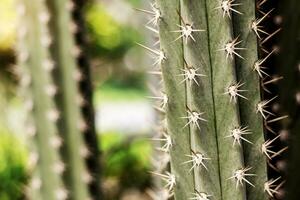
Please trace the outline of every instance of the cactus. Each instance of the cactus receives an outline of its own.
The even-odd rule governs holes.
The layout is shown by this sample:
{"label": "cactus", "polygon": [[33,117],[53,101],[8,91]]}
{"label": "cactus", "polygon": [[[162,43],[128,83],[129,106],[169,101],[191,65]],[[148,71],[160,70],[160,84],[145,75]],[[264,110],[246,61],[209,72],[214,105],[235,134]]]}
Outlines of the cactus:
{"label": "cactus", "polygon": [[58,150],[60,141],[56,124],[59,114],[53,99],[54,91],[54,85],[51,74],[49,72],[49,60],[51,59],[47,49],[49,45],[48,35],[45,20],[45,8],[41,1],[24,1],[19,4],[18,10],[22,25],[19,34],[20,41],[19,48],[19,63],[24,74],[22,81],[23,86],[30,89],[32,96],[32,100],[28,98],[28,108],[32,113],[34,121],[28,125],[28,132],[36,144],[33,152],[30,157],[30,161],[34,170],[34,176],[28,189],[29,198],[34,199],[64,199],[66,192],[61,175],[62,162]]}
{"label": "cactus", "polygon": [[[23,5],[20,10],[21,18],[25,22],[21,27],[25,30],[20,35],[19,61],[24,71],[28,71],[32,80],[30,86],[33,98],[33,113],[36,129],[35,139],[36,149],[39,155],[39,159],[34,174],[40,174],[41,184],[41,189],[35,187],[37,194],[30,198],[35,199],[97,199],[101,198],[99,179],[99,173],[94,174],[99,166],[95,133],[94,124],[87,124],[87,113],[83,113],[86,105],[90,106],[91,95],[86,99],[79,91],[79,83],[82,77],[88,78],[89,74],[82,74],[82,70],[77,65],[80,50],[75,43],[75,33],[78,28],[73,22],[72,17],[74,5],[71,1],[66,0],[60,1],[55,1],[49,0],[32,2],[24,0],[19,5]],[[84,86],[91,92],[90,84]],[[90,147],[91,142],[86,144],[85,141],[93,140],[92,146]],[[89,119],[94,119],[90,115]],[[84,135],[87,131],[88,135]]]}
{"label": "cactus", "polygon": [[[169,195],[164,195],[166,199],[174,195],[175,199],[250,199],[261,200],[271,198],[278,194],[284,182],[281,177],[274,177],[268,174],[269,166],[273,167],[272,159],[282,154],[287,148],[272,147],[280,136],[269,135],[270,132],[277,134],[269,125],[286,119],[286,115],[278,115],[267,109],[277,98],[276,94],[264,95],[268,84],[275,82],[280,78],[269,79],[269,75],[265,65],[274,54],[274,50],[270,51],[266,45],[281,29],[270,32],[265,31],[264,23],[272,14],[272,10],[265,10],[264,5],[266,0],[256,2],[252,0],[239,1],[235,0],[201,0],[197,1],[181,0],[157,0],[151,6],[151,10],[138,9],[151,17],[147,25],[152,24],[149,30],[159,33],[159,49],[154,49],[142,44],[138,44],[156,57],[153,65],[158,65],[162,74],[162,78],[164,85],[164,97],[158,99],[163,102],[161,109],[166,113],[167,129],[161,140],[169,143],[168,150],[170,154],[170,170],[163,173],[151,172],[163,179],[166,183],[165,187],[169,190]],[[163,150],[167,143],[163,143]]]}

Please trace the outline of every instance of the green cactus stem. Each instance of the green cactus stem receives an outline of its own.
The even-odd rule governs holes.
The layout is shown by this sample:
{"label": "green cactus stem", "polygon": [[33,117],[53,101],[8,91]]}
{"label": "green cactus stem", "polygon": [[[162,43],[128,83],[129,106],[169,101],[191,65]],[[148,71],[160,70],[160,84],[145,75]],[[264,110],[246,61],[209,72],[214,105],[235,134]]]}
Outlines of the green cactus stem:
{"label": "green cactus stem", "polygon": [[178,29],[177,25],[181,23],[180,16],[177,14],[180,9],[180,4],[179,0],[171,1],[159,0],[155,6],[157,6],[156,13],[159,13],[158,19],[159,25],[161,50],[157,56],[160,56],[158,61],[161,66],[163,77],[165,92],[167,96],[166,114],[167,124],[167,133],[171,136],[173,145],[170,150],[171,158],[171,172],[175,177],[176,184],[174,189],[175,193],[175,199],[188,199],[194,191],[194,175],[188,171],[192,167],[192,163],[185,165],[181,164],[188,160],[185,155],[191,155],[190,132],[188,127],[183,128],[189,120],[182,117],[188,117],[186,99],[186,89],[184,84],[180,84],[183,77],[179,76],[184,68],[183,52],[181,39],[175,42],[174,41],[179,36],[170,32]]}
{"label": "green cactus stem", "polygon": [[81,98],[78,86],[79,86],[77,77],[78,73],[76,56],[78,55],[76,47],[74,43],[74,35],[71,28],[74,27],[71,14],[72,4],[69,0],[47,0],[46,3],[48,7],[50,19],[49,24],[49,29],[52,36],[52,42],[50,51],[54,61],[55,59],[53,74],[58,90],[56,97],[57,106],[61,112],[61,116],[58,121],[58,125],[63,142],[61,152],[64,162],[67,163],[64,175],[65,184],[69,192],[69,197],[72,199],[88,199],[90,196],[87,184],[91,181],[92,176],[87,170],[85,163],[86,152],[85,154],[84,151],[88,151],[85,145],[83,132],[87,126],[84,121],[81,114],[80,103]]}
{"label": "green cactus stem", "polygon": [[48,53],[49,39],[45,19],[46,13],[45,8],[41,1],[37,0],[24,0],[19,3],[18,11],[20,16],[21,28],[18,57],[20,66],[24,71],[29,73],[29,78],[27,82],[31,92],[33,105],[32,109],[32,113],[34,121],[34,125],[32,125],[31,133],[36,144],[37,152],[33,152],[32,162],[37,159],[36,174],[35,178],[33,178],[35,184],[31,185],[33,193],[27,195],[32,199],[45,199],[49,200],[66,199],[67,193],[63,185],[61,175],[64,164],[61,162],[59,154],[58,144],[60,140],[58,136],[58,131],[56,127],[56,122],[59,117],[59,112],[56,107],[53,97],[55,92],[55,86],[52,80],[51,73],[49,73],[49,64],[51,60]]}
{"label": "green cactus stem", "polygon": [[[79,70],[83,76],[79,83],[79,89],[82,96],[85,101],[85,103],[81,106],[81,110],[84,121],[88,124],[87,129],[83,130],[85,142],[89,150],[89,155],[86,159],[88,169],[93,176],[94,177],[93,181],[89,185],[90,191],[94,199],[102,199],[102,192],[100,187],[101,175],[101,166],[99,161],[101,157],[101,153],[99,143],[99,139],[97,136],[95,126],[95,113],[93,105],[93,93],[92,78],[90,70],[91,66],[89,62],[89,58],[87,53],[80,53],[77,58],[77,63]],[[83,15],[85,8],[88,2],[84,0],[73,0],[74,8],[72,11],[73,20],[77,27],[81,27],[75,32],[75,37],[77,46],[81,49],[81,52],[87,52],[86,30],[85,21]]]}
{"label": "green cactus stem", "polygon": [[[252,168],[251,172],[257,176],[251,177],[249,179],[256,187],[247,186],[247,199],[252,200],[267,199],[266,193],[264,191],[264,184],[267,180],[267,164],[265,155],[261,152],[261,145],[265,142],[264,137],[264,132],[263,119],[258,112],[256,114],[257,104],[261,102],[260,87],[260,75],[253,69],[255,64],[257,64],[262,60],[258,60],[258,52],[259,46],[257,37],[253,28],[254,23],[261,19],[261,18],[256,17],[256,2],[251,0],[246,0],[242,2],[235,1],[241,5],[235,7],[243,14],[233,16],[233,28],[235,37],[238,37],[242,41],[240,45],[246,49],[239,54],[245,59],[236,59],[236,68],[238,80],[244,84],[242,89],[246,90],[245,95],[248,100],[239,101],[240,115],[241,124],[248,127],[248,129],[253,133],[246,136],[246,137],[251,143],[244,142],[244,157],[246,166],[251,166]],[[265,36],[262,32],[258,32],[260,37]],[[263,27],[260,28],[263,32]],[[260,27],[262,24],[258,24]]]}

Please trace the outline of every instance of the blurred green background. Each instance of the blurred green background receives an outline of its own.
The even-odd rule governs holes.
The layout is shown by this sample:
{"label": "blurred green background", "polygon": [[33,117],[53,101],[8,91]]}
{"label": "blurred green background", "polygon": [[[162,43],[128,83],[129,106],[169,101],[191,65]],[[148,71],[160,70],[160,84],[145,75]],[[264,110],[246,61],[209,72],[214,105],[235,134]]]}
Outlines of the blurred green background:
{"label": "blurred green background", "polygon": [[[145,191],[150,187],[152,181],[149,175],[150,165],[150,158],[152,151],[150,142],[144,138],[150,138],[151,132],[151,125],[156,120],[149,102],[146,98],[147,94],[146,85],[147,78],[145,68],[149,62],[147,58],[135,44],[135,42],[145,40],[145,33],[141,31],[142,24],[146,24],[142,14],[137,14],[133,7],[143,7],[145,3],[141,0],[107,0],[101,2],[91,1],[86,8],[84,13],[88,31],[89,46],[94,88],[94,102],[96,113],[96,125],[99,137],[99,143],[103,152],[103,185],[106,195],[111,199],[146,199]],[[12,200],[23,199],[23,191],[30,173],[28,169],[29,161],[29,154],[24,134],[24,110],[18,91],[18,78],[15,72],[15,53],[14,48],[16,41],[16,34],[18,30],[16,18],[15,0],[0,0],[0,108],[1,112],[0,119],[0,200]]]}

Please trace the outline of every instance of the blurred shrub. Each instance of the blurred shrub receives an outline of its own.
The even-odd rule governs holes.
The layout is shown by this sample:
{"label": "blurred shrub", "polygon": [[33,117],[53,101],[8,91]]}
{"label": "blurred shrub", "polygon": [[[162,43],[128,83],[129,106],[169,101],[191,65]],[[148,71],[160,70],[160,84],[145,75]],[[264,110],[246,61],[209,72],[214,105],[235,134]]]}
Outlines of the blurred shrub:
{"label": "blurred shrub", "polygon": [[0,181],[0,200],[14,200],[23,199],[23,194],[24,186],[26,182],[27,178],[26,166],[27,154],[25,147],[15,136],[4,131],[0,131]]}
{"label": "blurred shrub", "polygon": [[131,27],[122,25],[118,23],[106,12],[104,7],[100,3],[91,4],[87,9],[85,15],[87,23],[87,26],[89,34],[91,55],[96,57],[97,56],[112,58],[119,58],[123,56],[130,47],[132,47],[139,36],[138,32]]}
{"label": "blurred shrub", "polygon": [[119,134],[111,133],[106,134],[101,134],[101,143],[103,151],[103,160],[105,160],[103,168],[104,175],[106,178],[113,177],[119,179],[119,184],[122,188],[121,190],[132,187],[138,188],[142,190],[149,186],[151,181],[150,176],[148,172],[150,169],[150,162],[151,146],[150,142],[146,140]]}

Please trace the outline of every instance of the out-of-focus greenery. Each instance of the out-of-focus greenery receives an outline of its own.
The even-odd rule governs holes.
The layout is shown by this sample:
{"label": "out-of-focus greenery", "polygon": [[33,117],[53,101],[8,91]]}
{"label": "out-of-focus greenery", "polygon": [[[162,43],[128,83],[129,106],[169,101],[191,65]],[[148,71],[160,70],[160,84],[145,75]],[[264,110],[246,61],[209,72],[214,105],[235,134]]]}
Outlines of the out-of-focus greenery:
{"label": "out-of-focus greenery", "polygon": [[99,104],[101,102],[112,102],[122,101],[126,100],[127,101],[144,100],[144,98],[146,95],[147,94],[143,91],[139,89],[131,88],[119,88],[112,86],[108,84],[105,84],[95,91],[94,98],[94,100],[95,104]]}
{"label": "out-of-focus greenery", "polygon": [[[151,178],[148,172],[150,169],[150,165],[151,145],[149,141],[144,139],[133,137],[128,137],[127,135],[115,133],[106,133],[101,135],[101,144],[103,155],[103,180],[111,178],[117,179],[120,187],[119,193],[131,187],[142,189],[148,188],[151,183]],[[0,131],[0,181],[0,200],[18,200],[23,198],[24,192],[24,188],[28,178],[27,168],[28,154],[24,144],[19,141],[15,136],[4,131]]]}
{"label": "out-of-focus greenery", "polygon": [[150,185],[151,179],[149,174],[150,166],[151,144],[148,140],[131,137],[122,134],[112,133],[108,133],[104,134],[101,134],[101,144],[103,151],[103,155],[104,165],[103,172],[105,177],[115,177],[119,179],[119,183],[122,188],[136,187],[142,189],[143,189]]}
{"label": "out-of-focus greenery", "polygon": [[122,58],[126,51],[134,45],[134,41],[136,41],[140,36],[136,30],[131,27],[122,25],[118,23],[106,12],[104,7],[99,3],[95,3],[97,4],[92,4],[87,8],[85,18],[86,16],[87,27],[89,32],[90,42],[90,47],[91,55],[94,57],[98,56],[112,58]]}
{"label": "out-of-focus greenery", "polygon": [[16,26],[16,14],[13,0],[1,0],[0,7],[0,17],[1,21],[0,25],[0,52],[7,51],[8,49],[12,49],[13,46],[15,42]]}
{"label": "out-of-focus greenery", "polygon": [[23,143],[22,143],[13,135],[4,130],[0,130],[0,189],[0,200],[14,200],[23,199],[24,189],[28,176],[27,175],[27,152]]}

